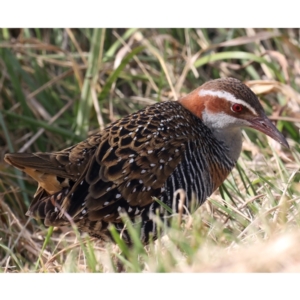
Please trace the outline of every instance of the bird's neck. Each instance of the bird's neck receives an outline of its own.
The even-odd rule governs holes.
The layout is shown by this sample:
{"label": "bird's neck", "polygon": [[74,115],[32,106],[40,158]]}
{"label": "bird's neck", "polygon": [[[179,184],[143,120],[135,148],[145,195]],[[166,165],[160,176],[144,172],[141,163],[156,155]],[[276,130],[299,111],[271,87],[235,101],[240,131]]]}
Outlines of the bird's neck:
{"label": "bird's neck", "polygon": [[222,113],[214,114],[209,113],[206,111],[202,111],[202,120],[205,125],[210,129],[218,141],[222,141],[229,149],[228,154],[233,161],[237,161],[238,158],[241,152],[242,146],[242,137],[241,128],[236,126],[225,126],[228,124],[227,115]]}
{"label": "bird's neck", "polygon": [[239,128],[232,128],[220,129],[210,128],[217,140],[222,141],[228,148],[228,155],[232,160],[236,162],[238,159],[240,155],[242,148],[242,136],[241,129]]}

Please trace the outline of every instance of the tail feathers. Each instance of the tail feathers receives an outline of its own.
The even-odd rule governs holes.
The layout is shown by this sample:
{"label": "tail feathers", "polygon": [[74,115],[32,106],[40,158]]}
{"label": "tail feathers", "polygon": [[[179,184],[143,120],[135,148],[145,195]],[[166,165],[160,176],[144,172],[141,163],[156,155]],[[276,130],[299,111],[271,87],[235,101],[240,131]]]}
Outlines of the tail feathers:
{"label": "tail feathers", "polygon": [[33,170],[53,174],[63,177],[69,177],[65,169],[56,159],[55,154],[49,153],[10,153],[5,155],[4,160],[9,164],[25,172],[30,169]]}

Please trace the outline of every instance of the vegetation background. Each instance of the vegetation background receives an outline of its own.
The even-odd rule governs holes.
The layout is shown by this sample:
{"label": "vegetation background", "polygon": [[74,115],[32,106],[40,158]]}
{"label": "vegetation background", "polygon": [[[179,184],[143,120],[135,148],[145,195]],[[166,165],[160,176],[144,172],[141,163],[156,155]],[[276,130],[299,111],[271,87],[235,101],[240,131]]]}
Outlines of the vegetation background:
{"label": "vegetation background", "polygon": [[[1,28],[0,33],[0,272],[246,272],[292,272],[300,270],[299,233],[300,166],[299,143],[300,113],[300,29],[187,29],[9,29]],[[177,99],[208,80],[227,76],[235,77],[243,81],[258,94],[267,113],[287,138],[291,149],[285,149],[262,134],[249,130],[244,131],[243,151],[237,166],[219,191],[215,192],[202,207],[179,223],[181,216],[174,216],[172,228],[166,229],[167,234],[155,243],[145,248],[137,240],[131,250],[119,242],[117,247],[112,244],[105,244],[85,236],[80,236],[74,228],[54,228],[53,232],[34,220],[28,220],[25,213],[36,188],[36,183],[20,172],[5,164],[3,158],[6,152],[28,152],[60,150],[80,141],[115,120],[149,104],[170,99]],[[131,234],[137,238],[137,231],[133,228]]]}

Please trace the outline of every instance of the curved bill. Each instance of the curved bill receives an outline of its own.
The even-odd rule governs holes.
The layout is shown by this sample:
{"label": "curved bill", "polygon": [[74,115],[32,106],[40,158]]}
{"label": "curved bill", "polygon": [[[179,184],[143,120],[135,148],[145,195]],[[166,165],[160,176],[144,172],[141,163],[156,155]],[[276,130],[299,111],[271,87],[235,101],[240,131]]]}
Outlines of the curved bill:
{"label": "curved bill", "polygon": [[251,124],[248,126],[262,132],[281,144],[286,147],[289,148],[289,144],[287,142],[285,138],[282,134],[266,116],[262,117],[258,117],[247,121]]}

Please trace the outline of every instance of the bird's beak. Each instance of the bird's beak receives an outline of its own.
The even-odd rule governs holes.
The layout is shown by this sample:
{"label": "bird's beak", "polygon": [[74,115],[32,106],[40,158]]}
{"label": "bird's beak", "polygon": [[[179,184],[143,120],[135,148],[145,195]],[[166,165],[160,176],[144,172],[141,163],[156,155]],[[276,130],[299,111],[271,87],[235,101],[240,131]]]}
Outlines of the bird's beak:
{"label": "bird's beak", "polygon": [[264,116],[262,117],[258,117],[251,119],[253,120],[248,120],[250,124],[249,127],[251,127],[257,130],[262,132],[281,144],[288,148],[289,148],[289,144],[287,142],[285,138],[282,134],[267,117],[268,116]]}

